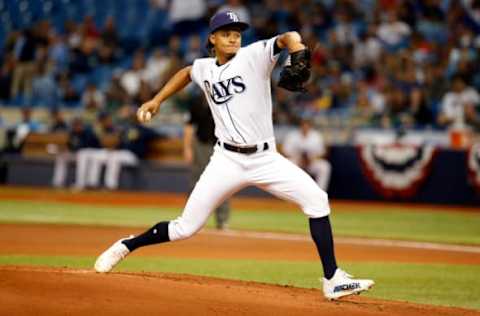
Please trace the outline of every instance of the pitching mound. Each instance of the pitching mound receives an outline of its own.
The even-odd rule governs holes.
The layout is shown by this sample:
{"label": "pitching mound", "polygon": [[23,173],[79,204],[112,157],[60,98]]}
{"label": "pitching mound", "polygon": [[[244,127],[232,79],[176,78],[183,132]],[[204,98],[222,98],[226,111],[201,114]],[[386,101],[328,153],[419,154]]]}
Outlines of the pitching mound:
{"label": "pitching mound", "polygon": [[449,308],[376,300],[356,296],[336,302],[328,302],[322,296],[319,290],[277,286],[255,283],[185,275],[150,273],[146,274],[116,273],[104,275],[84,270],[4,266],[0,270],[0,296],[2,300],[0,307],[0,315],[172,315],[341,315],[387,315],[391,316],[440,315],[480,315],[478,312],[455,308]]}

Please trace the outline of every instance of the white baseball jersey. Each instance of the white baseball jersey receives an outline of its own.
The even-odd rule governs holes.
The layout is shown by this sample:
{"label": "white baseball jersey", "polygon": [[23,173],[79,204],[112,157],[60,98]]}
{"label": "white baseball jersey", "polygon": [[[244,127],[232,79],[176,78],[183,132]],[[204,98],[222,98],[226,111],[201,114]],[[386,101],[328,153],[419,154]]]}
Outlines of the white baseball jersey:
{"label": "white baseball jersey", "polygon": [[326,147],[322,135],[317,131],[310,129],[306,136],[299,130],[295,130],[287,134],[285,141],[283,144],[283,151],[294,163],[298,164],[300,163],[302,154],[306,153],[311,160],[310,164],[307,168],[308,172],[314,176],[317,183],[321,189],[326,191],[330,181],[331,169],[331,165],[327,160],[317,157],[326,155]]}
{"label": "white baseball jersey", "polygon": [[287,134],[283,147],[285,154],[296,159],[304,153],[306,153],[310,158],[314,158],[318,156],[323,156],[325,153],[325,147],[322,135],[318,131],[310,130],[307,135],[303,135],[303,134],[300,130],[296,130]]}
{"label": "white baseball jersey", "polygon": [[[215,134],[220,141],[238,146],[257,145],[257,153],[245,154],[232,151],[219,144],[214,146],[214,151],[206,167],[190,195],[182,215],[169,223],[168,232],[170,241],[188,238],[204,226],[210,213],[229,196],[249,185],[254,185],[279,197],[298,204],[308,217],[315,218],[326,216],[330,213],[327,195],[307,173],[277,152],[274,142],[270,77],[278,56],[273,56],[275,38],[264,41],[260,41],[240,49],[230,61],[220,67],[214,58],[204,58],[195,60],[191,72],[191,79],[200,86],[204,92],[212,112],[215,123]],[[258,146],[263,142],[268,142],[270,146]]]}
{"label": "white baseball jersey", "polygon": [[455,125],[463,126],[465,123],[465,109],[466,105],[470,104],[474,106],[478,106],[480,102],[480,96],[476,90],[470,87],[459,93],[452,92],[448,92],[443,98],[442,103],[442,113],[449,119],[453,120]]}
{"label": "white baseball jersey", "polygon": [[204,92],[212,112],[215,123],[215,135],[220,141],[240,145],[253,145],[274,139],[272,116],[272,106],[270,76],[279,55],[274,55],[274,45],[276,36],[268,40],[260,41],[239,49],[234,58],[222,65],[217,65],[215,58],[201,58],[194,61],[191,72],[191,77],[194,82],[199,85]]}

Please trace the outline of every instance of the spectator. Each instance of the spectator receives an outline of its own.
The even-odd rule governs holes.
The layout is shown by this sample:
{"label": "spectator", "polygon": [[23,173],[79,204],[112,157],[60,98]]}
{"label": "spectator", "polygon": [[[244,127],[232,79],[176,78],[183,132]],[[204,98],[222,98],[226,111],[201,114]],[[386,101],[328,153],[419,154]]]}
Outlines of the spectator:
{"label": "spectator", "polygon": [[68,126],[63,115],[63,112],[57,109],[55,109],[51,111],[52,122],[49,129],[51,133],[63,132],[67,132],[68,130]]}
{"label": "spectator", "polygon": [[443,64],[439,62],[436,62],[426,66],[428,67],[425,72],[425,86],[421,89],[425,91],[425,96],[427,100],[428,104],[435,105],[439,104],[445,92],[448,88],[448,84],[447,79],[445,75],[445,68]]}
{"label": "spectator", "polygon": [[173,34],[178,36],[185,37],[206,27],[205,16],[207,12],[207,5],[205,0],[192,0],[188,1],[180,0],[171,0],[169,10],[169,19],[173,29]]}
{"label": "spectator", "polygon": [[330,180],[331,166],[329,162],[324,157],[326,154],[326,147],[322,135],[318,132],[313,130],[311,121],[303,118],[300,123],[300,129],[292,131],[286,136],[283,146],[283,152],[289,159],[303,169],[314,178],[317,183],[322,190],[327,191]]}
{"label": "spectator", "polygon": [[102,91],[98,90],[95,84],[91,83],[90,82],[87,86],[85,91],[82,96],[82,105],[84,109],[88,111],[97,112],[105,107],[105,97]]}
{"label": "spectator", "polygon": [[34,24],[33,29],[38,45],[39,48],[43,48],[45,51],[48,46],[50,41],[50,37],[52,33],[52,28],[50,23],[48,19],[44,19]]}
{"label": "spectator", "polygon": [[377,35],[382,42],[386,50],[392,53],[396,52],[400,49],[405,48],[408,42],[408,38],[411,33],[411,28],[405,22],[398,20],[396,11],[392,10],[385,13],[384,21],[379,27],[377,31]]}
{"label": "spectator", "polygon": [[115,22],[115,20],[113,16],[108,16],[105,22],[104,28],[101,34],[102,45],[111,48],[113,51],[118,46],[119,38],[117,28]]}
{"label": "spectator", "polygon": [[168,19],[168,12],[169,0],[149,0],[149,6],[148,11],[144,19],[145,25],[148,35],[147,37],[151,45],[163,45],[167,43],[170,35],[170,25]]}
{"label": "spectator", "polygon": [[22,119],[18,126],[25,125],[31,133],[32,132],[38,132],[42,129],[40,123],[32,118],[32,109],[27,107],[21,109],[22,117]]}
{"label": "spectator", "polygon": [[79,48],[74,48],[71,53],[70,60],[69,68],[72,73],[76,73],[85,74],[89,72],[95,68],[98,64],[98,59],[96,41],[94,38],[86,37],[81,40]]}
{"label": "spectator", "polygon": [[146,158],[148,143],[157,136],[157,133],[139,123],[136,118],[135,109],[130,107],[127,111],[129,115],[125,123],[121,128],[119,139],[119,143],[117,147],[109,153],[106,165],[105,180],[106,187],[111,190],[117,189],[119,185],[119,180],[121,168],[124,166],[136,166],[139,162],[139,160]]}
{"label": "spectator", "polygon": [[428,41],[432,42],[436,42],[440,44],[445,44],[449,36],[446,36],[447,32],[444,21],[446,17],[444,12],[441,6],[440,1],[434,0],[428,0],[419,2],[421,17],[417,25],[418,30]]}
{"label": "spectator", "polygon": [[97,27],[95,23],[94,19],[92,15],[86,15],[84,18],[82,27],[84,32],[84,35],[88,38],[96,39],[100,37],[100,32]]}
{"label": "spectator", "polygon": [[33,119],[32,118],[32,110],[29,108],[21,108],[21,115],[22,117],[20,122],[15,126],[13,143],[15,147],[21,149],[25,140],[29,133],[34,132],[41,132],[41,127],[40,123]]}
{"label": "spectator", "polygon": [[147,60],[147,64],[143,73],[143,79],[148,83],[150,87],[153,91],[157,91],[161,87],[161,83],[164,81],[163,77],[169,67],[169,56],[165,55],[165,52],[161,49],[157,48],[153,53],[151,57]]}
{"label": "spectator", "polygon": [[181,59],[184,57],[184,52],[182,48],[182,41],[180,37],[178,36],[173,36],[169,39],[168,46],[168,50],[171,57],[175,57]]}
{"label": "spectator", "polygon": [[189,42],[189,46],[184,58],[186,64],[192,64],[195,59],[200,58],[205,54],[202,51],[202,43],[199,35],[193,35],[192,37],[191,35]]}
{"label": "spectator", "polygon": [[33,93],[33,105],[39,105],[44,106],[52,108],[56,107],[58,102],[58,88],[54,77],[53,70],[53,63],[50,61],[45,63],[39,63],[37,66],[36,76],[33,79],[32,87]]}
{"label": "spectator", "polygon": [[85,119],[88,123],[93,124],[99,112],[105,108],[105,97],[102,91],[97,88],[95,84],[89,83],[87,87],[82,96],[81,103],[82,101],[82,106],[84,110],[83,114]]}
{"label": "spectator", "polygon": [[139,92],[140,86],[142,80],[143,70],[145,66],[145,60],[144,56],[143,51],[137,51],[134,55],[131,68],[124,73],[120,78],[120,82],[123,88],[128,94],[130,98],[135,98]]}
{"label": "spectator", "polygon": [[463,128],[467,125],[472,125],[476,126],[479,117],[477,113],[480,100],[480,95],[476,90],[468,86],[463,77],[457,75],[453,78],[450,91],[445,94],[442,101],[441,112],[438,118],[438,124],[443,127],[450,126],[457,128]]}
{"label": "spectator", "polygon": [[5,135],[5,146],[3,147],[2,154],[19,154],[21,151],[21,147],[18,146],[15,141],[15,129],[7,129]]}
{"label": "spectator", "polygon": [[73,20],[66,20],[64,23],[64,27],[66,38],[67,43],[70,49],[74,50],[79,48],[82,42],[83,36],[82,28],[76,24]]}
{"label": "spectator", "polygon": [[[138,16],[138,10],[146,10],[144,19],[136,30],[120,30],[118,23],[123,21],[123,15],[105,17],[102,21],[87,15],[81,23],[53,19],[36,22],[23,31],[15,30],[8,34],[0,52],[0,98],[5,103],[36,105],[69,106],[81,105],[80,96],[89,93],[85,83],[92,77],[99,79],[98,88],[105,91],[105,109],[114,112],[125,103],[139,102],[158,89],[180,67],[203,54],[203,29],[206,11],[233,10],[245,21],[251,20],[252,27],[245,35],[244,41],[267,38],[286,29],[295,29],[302,33],[306,43],[312,50],[312,74],[307,95],[286,95],[273,110],[276,123],[287,124],[296,116],[306,113],[315,116],[315,121],[333,127],[340,125],[397,126],[402,125],[420,127],[446,121],[441,102],[455,74],[460,74],[475,90],[480,88],[480,35],[479,1],[442,1],[436,0],[414,1],[278,1],[204,0],[187,1],[150,0],[150,7],[127,3],[125,9],[136,8],[128,18]],[[145,64],[142,50],[132,56],[129,50],[123,51],[118,43],[124,31],[147,47],[166,46],[165,50],[156,49]],[[465,124],[477,126],[478,107],[467,106],[463,113]],[[405,93],[403,110],[399,112],[392,110],[392,100],[400,100],[396,88]],[[120,77],[117,72],[110,81],[113,66],[123,67],[133,57],[132,66]],[[98,113],[93,109],[90,114],[92,122]],[[60,12],[66,4],[58,3]],[[58,28],[58,22],[64,22],[63,28]],[[341,121],[328,119],[333,116],[338,117]],[[39,64],[41,73],[34,73]],[[443,127],[453,123],[444,123]]]}
{"label": "spectator", "polygon": [[116,61],[115,51],[112,47],[104,45],[99,45],[98,50],[98,62],[101,64],[106,65],[110,65],[115,63]]}
{"label": "spectator", "polygon": [[410,126],[413,122],[411,117],[409,114],[409,101],[408,97],[398,86],[393,86],[388,89],[386,96],[386,110],[383,114],[381,120],[381,126],[384,128],[400,128],[406,125]]}
{"label": "spectator", "polygon": [[68,104],[66,105],[74,104],[80,100],[80,97],[77,92],[73,87],[66,72],[63,72],[59,74],[57,79],[58,83],[58,90],[59,98],[62,102],[63,105]]}
{"label": "spectator", "polygon": [[331,35],[334,37],[335,41],[338,45],[342,47],[349,46],[353,45],[358,39],[354,25],[352,22],[352,17],[344,10],[339,10],[336,16],[336,25],[333,27]]}
{"label": "spectator", "polygon": [[428,105],[426,97],[424,90],[420,87],[417,87],[411,90],[410,97],[410,113],[412,117],[414,123],[414,127],[419,128],[432,127],[434,120],[432,112]]}
{"label": "spectator", "polygon": [[381,58],[382,50],[382,46],[380,41],[376,36],[374,26],[369,26],[367,32],[361,33],[359,37],[359,40],[354,43],[354,65],[359,68],[365,66],[374,64]]}
{"label": "spectator", "polygon": [[293,123],[295,116],[292,107],[288,105],[292,102],[292,94],[287,91],[283,89],[274,89],[274,95],[275,105],[272,110],[273,110],[273,118],[274,124],[285,125],[289,125]]}
{"label": "spectator", "polygon": [[14,51],[15,55],[16,63],[13,74],[13,78],[11,90],[11,96],[15,98],[22,94],[30,101],[32,90],[32,82],[35,72],[35,58],[36,50],[39,45],[37,37],[32,29],[25,29],[15,43]]}
{"label": "spectator", "polygon": [[75,190],[82,190],[85,188],[88,176],[87,172],[90,170],[90,162],[88,158],[90,151],[94,150],[100,146],[98,138],[88,126],[87,127],[81,118],[75,118],[72,123],[68,138],[67,149],[68,150],[56,153],[52,183],[54,187],[59,188],[64,187],[66,180],[68,163],[72,161],[76,161],[76,177],[74,187]]}
{"label": "spectator", "polygon": [[112,116],[107,112],[102,112],[98,114],[98,119],[95,126],[95,134],[98,135],[102,148],[90,151],[87,158],[90,162],[90,168],[87,173],[87,186],[90,188],[98,188],[100,185],[100,179],[102,167],[107,163],[109,155],[111,154],[111,149],[116,147],[118,144],[118,131],[113,122]]}
{"label": "spectator", "polygon": [[355,105],[352,111],[352,122],[355,127],[366,127],[371,123],[374,116],[374,109],[373,111],[374,106],[372,105],[370,100],[366,89],[358,91],[356,98]]}
{"label": "spectator", "polygon": [[99,58],[100,63],[105,64],[111,64],[115,62],[115,53],[118,48],[119,38],[114,18],[110,15],[106,20],[104,28],[101,34],[101,40],[99,44],[98,52]]}
{"label": "spectator", "polygon": [[54,71],[57,73],[68,70],[69,54],[69,49],[66,43],[64,38],[60,35],[53,33],[49,39],[50,43],[49,44],[48,57],[53,63],[55,67]]}
{"label": "spectator", "polygon": [[128,94],[121,84],[120,79],[120,74],[114,72],[114,74],[106,92],[106,110],[113,113],[118,109],[124,104],[128,103],[129,98]]}

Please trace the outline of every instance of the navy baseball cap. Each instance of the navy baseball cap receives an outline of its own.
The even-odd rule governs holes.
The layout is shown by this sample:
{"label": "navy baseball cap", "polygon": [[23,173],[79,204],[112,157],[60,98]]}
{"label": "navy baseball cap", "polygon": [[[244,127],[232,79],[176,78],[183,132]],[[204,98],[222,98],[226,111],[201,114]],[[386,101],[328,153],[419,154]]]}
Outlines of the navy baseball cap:
{"label": "navy baseball cap", "polygon": [[235,12],[231,11],[223,11],[217,13],[210,19],[209,28],[209,33],[212,33],[221,28],[227,26],[234,26],[239,27],[240,30],[243,31],[249,28],[249,24],[240,21],[238,16]]}
{"label": "navy baseball cap", "polygon": [[[210,19],[209,28],[209,33],[211,34],[217,30],[226,26],[234,26],[238,27],[241,32],[249,28],[249,24],[244,22],[240,21],[236,13],[232,11],[221,11],[223,12],[218,12]],[[207,39],[206,47],[209,51],[213,46],[212,42],[211,44],[208,38]]]}

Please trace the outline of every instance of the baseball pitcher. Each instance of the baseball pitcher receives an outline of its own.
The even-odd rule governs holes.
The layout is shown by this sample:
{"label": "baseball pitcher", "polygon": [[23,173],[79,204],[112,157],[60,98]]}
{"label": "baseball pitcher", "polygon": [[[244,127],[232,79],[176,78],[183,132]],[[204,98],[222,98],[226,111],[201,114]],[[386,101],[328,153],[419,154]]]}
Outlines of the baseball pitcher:
{"label": "baseball pitcher", "polygon": [[304,91],[304,84],[310,76],[310,54],[297,32],[288,32],[266,40],[258,41],[246,47],[241,47],[241,32],[248,28],[248,24],[241,22],[233,11],[218,12],[211,18],[208,45],[214,57],[196,59],[193,64],[182,69],[171,78],[154,98],[140,107],[137,113],[139,121],[146,122],[156,115],[164,101],[193,81],[203,90],[215,122],[215,134],[218,139],[209,163],[191,193],[181,216],[174,220],[159,222],[139,236],[121,239],[100,255],[95,264],[96,272],[108,272],[131,252],[143,246],[189,238],[202,228],[211,212],[223,201],[244,187],[254,185],[280,198],[297,203],[309,220],[309,227],[323,266],[323,293],[330,300],[365,291],[374,285],[374,281],[356,279],[337,267],[334,251],[333,237],[329,219],[330,209],[327,195],[308,174],[277,152],[274,138],[272,118],[271,73],[282,50],[288,49],[291,63],[281,71],[279,86],[294,91]]}

